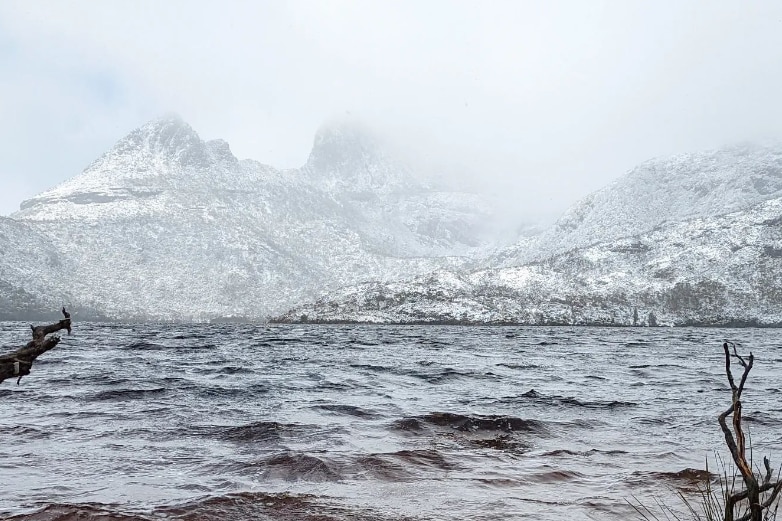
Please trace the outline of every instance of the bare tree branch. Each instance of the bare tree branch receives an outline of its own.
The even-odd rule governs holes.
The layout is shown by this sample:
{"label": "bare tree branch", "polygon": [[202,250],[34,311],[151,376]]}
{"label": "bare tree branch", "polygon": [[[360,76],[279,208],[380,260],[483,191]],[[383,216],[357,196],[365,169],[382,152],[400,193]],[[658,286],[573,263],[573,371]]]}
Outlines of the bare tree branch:
{"label": "bare tree branch", "polygon": [[0,382],[8,378],[17,378],[17,385],[23,376],[29,375],[33,363],[38,356],[54,348],[61,341],[58,336],[46,338],[49,334],[64,329],[71,334],[71,317],[63,306],[62,311],[64,319],[52,324],[35,327],[31,325],[33,339],[22,348],[8,354],[0,356]]}
{"label": "bare tree branch", "polygon": [[776,499],[782,489],[782,481],[778,481],[773,488],[772,492],[768,499],[762,504],[762,509],[766,509],[771,506]]}
{"label": "bare tree branch", "polygon": [[[734,493],[725,492],[725,521],[762,521],[764,512],[773,504],[782,489],[782,481],[772,482],[773,473],[768,458],[764,457],[765,476],[759,468],[756,476],[746,456],[747,447],[745,434],[742,425],[742,404],[741,397],[749,374],[754,365],[754,355],[750,352],[748,357],[744,358],[737,352],[735,344],[726,340],[723,344],[725,359],[725,370],[731,389],[732,398],[730,407],[718,416],[718,421],[734,463],[742,478],[744,489]],[[744,371],[737,387],[731,369],[731,358],[737,358]],[[745,513],[736,519],[734,509],[744,501]],[[727,417],[732,415],[732,429],[728,426]],[[762,496],[770,491],[767,497]]]}
{"label": "bare tree branch", "polygon": [[766,470],[766,474],[763,480],[764,484],[769,484],[773,474],[773,472],[771,468],[769,459],[765,456],[763,458],[764,466]]}
{"label": "bare tree branch", "polygon": [[732,373],[730,367],[730,359],[729,342],[725,340],[723,346],[725,353],[726,372],[727,376],[732,392],[735,392],[737,388],[734,381]]}

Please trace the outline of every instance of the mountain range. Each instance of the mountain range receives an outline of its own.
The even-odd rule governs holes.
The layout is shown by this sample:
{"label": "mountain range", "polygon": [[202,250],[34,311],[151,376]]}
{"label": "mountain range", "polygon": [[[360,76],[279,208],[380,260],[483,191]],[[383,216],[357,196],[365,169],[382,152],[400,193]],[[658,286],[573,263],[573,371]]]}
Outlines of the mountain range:
{"label": "mountain range", "polygon": [[279,170],[252,160],[237,160],[224,140],[203,141],[192,128],[176,116],[160,118],[130,133],[79,175],[22,203],[19,211],[2,221],[3,254],[0,258],[0,280],[7,316],[15,310],[47,309],[65,303],[103,318],[142,320],[256,320],[325,291],[366,280],[387,280],[457,265],[486,248],[491,219],[488,205],[475,195],[433,187],[418,180],[409,167],[391,158],[377,139],[368,130],[340,121],[320,128],[307,163],[300,169]]}
{"label": "mountain range", "polygon": [[0,220],[0,318],[35,317],[67,304],[87,318],[131,320],[275,320],[289,322],[348,322],[649,325],[781,325],[782,317],[782,146],[742,145],[648,161],[571,207],[554,225],[509,245],[496,242],[498,223],[486,198],[432,182],[412,165],[398,159],[369,129],[346,121],[326,124],[317,133],[307,163],[299,169],[279,170],[252,160],[237,160],[224,140],[204,141],[178,116],[158,119],[130,133],[77,176],[21,204],[19,212]]}
{"label": "mountain range", "polygon": [[574,205],[550,228],[486,258],[481,267],[468,270],[441,270],[395,283],[368,283],[344,289],[328,297],[295,308],[277,318],[282,321],[351,321],[361,322],[628,325],[782,325],[782,149],[774,146],[745,145],[645,162],[603,190],[593,193]]}

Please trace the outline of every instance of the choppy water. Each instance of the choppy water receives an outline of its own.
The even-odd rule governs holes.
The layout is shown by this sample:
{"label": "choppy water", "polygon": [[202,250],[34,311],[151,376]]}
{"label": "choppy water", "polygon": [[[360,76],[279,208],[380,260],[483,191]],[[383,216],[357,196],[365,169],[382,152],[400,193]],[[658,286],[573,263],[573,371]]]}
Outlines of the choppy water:
{"label": "choppy water", "polygon": [[[0,384],[0,514],[13,519],[356,520],[631,519],[637,517],[625,500],[634,496],[651,503],[655,497],[676,506],[676,489],[694,490],[693,469],[702,469],[715,449],[725,454],[716,417],[729,402],[721,343],[724,338],[736,340],[755,353],[757,361],[745,391],[745,414],[756,454],[771,453],[773,463],[782,463],[782,334],[781,330],[300,326],[214,325],[210,326],[104,325],[76,323],[74,334],[40,359],[18,388],[10,379]],[[27,340],[26,323],[0,323],[0,346],[19,346]]]}

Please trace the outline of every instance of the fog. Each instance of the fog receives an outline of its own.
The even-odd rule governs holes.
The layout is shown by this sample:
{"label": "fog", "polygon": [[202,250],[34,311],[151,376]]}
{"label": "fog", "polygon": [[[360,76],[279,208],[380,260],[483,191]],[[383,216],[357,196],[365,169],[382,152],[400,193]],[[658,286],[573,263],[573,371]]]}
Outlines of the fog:
{"label": "fog", "polygon": [[279,167],[298,167],[306,161],[316,129],[329,118],[353,118],[382,132],[407,151],[455,182],[502,194],[521,219],[551,218],[591,191],[599,189],[647,158],[716,147],[740,141],[782,139],[782,2],[632,2],[541,2],[375,1],[225,2],[167,1],[102,2],[5,0],[0,5],[0,166],[0,216],[14,212],[21,201],[75,175],[129,131],[162,114],[176,111],[206,139],[225,138],[239,158],[251,158]]}

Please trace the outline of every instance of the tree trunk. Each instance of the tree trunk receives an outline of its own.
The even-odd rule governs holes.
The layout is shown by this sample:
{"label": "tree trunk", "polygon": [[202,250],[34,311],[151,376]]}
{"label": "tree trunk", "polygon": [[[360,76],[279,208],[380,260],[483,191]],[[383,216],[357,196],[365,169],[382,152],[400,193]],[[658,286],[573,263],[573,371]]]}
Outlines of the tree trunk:
{"label": "tree trunk", "polygon": [[52,333],[64,329],[71,334],[71,320],[70,315],[63,306],[62,311],[65,318],[56,323],[42,326],[31,327],[33,339],[22,348],[14,352],[0,356],[0,383],[8,378],[17,378],[17,386],[23,376],[29,375],[33,363],[37,357],[56,346],[60,341],[60,336],[45,337]]}
{"label": "tree trunk", "polygon": [[[724,515],[725,521],[763,521],[765,512],[773,505],[782,489],[782,480],[772,481],[773,473],[768,458],[764,457],[763,460],[766,471],[765,477],[761,474],[756,475],[751,466],[751,455],[749,462],[746,453],[746,439],[742,425],[742,406],[741,397],[749,374],[754,365],[754,357],[751,351],[747,360],[738,354],[733,343],[726,341],[723,345],[726,375],[732,391],[732,404],[728,409],[719,415],[718,420],[734,463],[741,475],[745,488],[737,492],[728,491],[725,498],[726,504]],[[744,369],[738,386],[731,371],[731,358],[735,358]],[[745,513],[736,518],[735,509],[743,504]],[[732,432],[726,419],[732,414]],[[732,354],[729,347],[733,348]]]}

